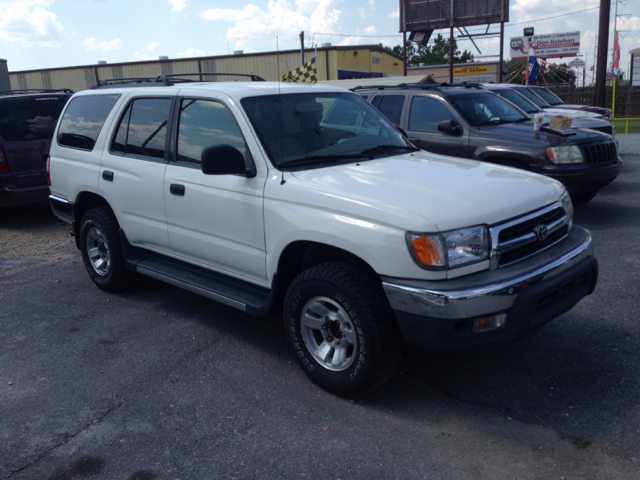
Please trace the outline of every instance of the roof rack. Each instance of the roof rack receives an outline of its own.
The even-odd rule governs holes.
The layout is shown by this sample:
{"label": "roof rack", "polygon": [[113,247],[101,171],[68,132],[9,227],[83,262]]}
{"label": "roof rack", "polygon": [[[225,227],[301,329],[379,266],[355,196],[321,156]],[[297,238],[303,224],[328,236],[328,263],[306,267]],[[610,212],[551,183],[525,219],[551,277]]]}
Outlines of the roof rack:
{"label": "roof rack", "polygon": [[[207,80],[202,80],[202,76],[238,76],[251,78],[252,81],[265,81],[262,77],[251,74],[195,72],[189,73],[162,75],[155,77],[144,77],[124,78],[108,79],[100,80],[92,89],[112,88],[125,85],[131,87],[164,86],[171,86],[177,83],[185,83],[202,82]],[[197,80],[183,77],[197,76],[201,78]]]}
{"label": "roof rack", "polygon": [[467,83],[465,82],[457,84],[451,84],[444,82],[442,83],[404,83],[396,85],[383,85],[361,86],[352,88],[351,91],[366,90],[376,90],[395,89],[399,90],[410,89],[437,90],[442,90],[442,88],[474,88],[481,89],[482,85],[479,83]]}
{"label": "roof rack", "polygon": [[17,95],[22,94],[43,93],[72,93],[70,94],[76,93],[70,89],[17,89],[19,90],[14,90],[0,91],[0,95]]}

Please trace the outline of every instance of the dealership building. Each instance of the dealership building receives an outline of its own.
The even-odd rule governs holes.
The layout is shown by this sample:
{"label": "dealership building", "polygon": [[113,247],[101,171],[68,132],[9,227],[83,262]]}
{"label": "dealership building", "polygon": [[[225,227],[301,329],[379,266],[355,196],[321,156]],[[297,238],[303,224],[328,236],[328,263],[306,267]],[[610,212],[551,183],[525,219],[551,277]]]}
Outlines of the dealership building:
{"label": "dealership building", "polygon": [[[268,81],[276,81],[285,74],[301,66],[302,62],[300,49],[276,52],[248,53],[238,51],[231,55],[170,59],[161,56],[158,60],[108,64],[102,61],[94,65],[9,72],[9,76],[11,89],[58,89],[67,88],[77,91],[88,89],[95,85],[101,80],[123,78],[154,78],[160,75],[206,73],[239,73],[259,76]],[[317,49],[308,49],[304,51],[304,61],[308,62],[316,58],[317,80],[327,80],[358,79],[377,78],[403,75],[404,65],[402,57],[377,45],[347,46],[334,46],[325,44]],[[225,78],[220,76],[213,78],[219,81],[241,79],[238,77]]]}

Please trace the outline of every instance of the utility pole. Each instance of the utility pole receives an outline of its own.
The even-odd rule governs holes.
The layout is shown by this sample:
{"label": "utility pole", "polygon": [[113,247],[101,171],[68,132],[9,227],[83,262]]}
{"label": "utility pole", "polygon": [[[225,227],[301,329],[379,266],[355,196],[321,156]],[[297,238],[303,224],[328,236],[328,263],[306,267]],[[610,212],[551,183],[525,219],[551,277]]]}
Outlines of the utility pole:
{"label": "utility pole", "polygon": [[304,65],[305,61],[304,56],[304,31],[301,31],[300,35],[301,49],[301,65]]}
{"label": "utility pole", "polygon": [[596,76],[596,82],[594,94],[594,106],[606,107],[606,81],[607,57],[609,29],[610,5],[611,0],[600,0],[599,27],[598,34],[599,40],[597,53]]}

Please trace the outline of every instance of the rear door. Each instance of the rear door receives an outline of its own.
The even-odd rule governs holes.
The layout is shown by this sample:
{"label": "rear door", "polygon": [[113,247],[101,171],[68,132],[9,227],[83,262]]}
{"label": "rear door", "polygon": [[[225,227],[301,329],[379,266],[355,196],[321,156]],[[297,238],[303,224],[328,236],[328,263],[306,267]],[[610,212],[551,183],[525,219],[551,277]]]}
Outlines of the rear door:
{"label": "rear door", "polygon": [[46,171],[46,163],[54,131],[60,114],[69,98],[68,95],[43,94],[30,96],[10,97],[0,100],[0,144],[4,150],[13,183],[18,187],[24,187],[47,184]]}

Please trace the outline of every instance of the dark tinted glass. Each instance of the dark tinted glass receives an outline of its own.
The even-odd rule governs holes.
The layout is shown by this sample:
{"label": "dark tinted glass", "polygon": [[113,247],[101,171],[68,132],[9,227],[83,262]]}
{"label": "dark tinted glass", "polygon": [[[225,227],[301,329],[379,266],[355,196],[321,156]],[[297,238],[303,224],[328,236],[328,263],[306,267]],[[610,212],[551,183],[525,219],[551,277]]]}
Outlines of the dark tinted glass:
{"label": "dark tinted glass", "polygon": [[5,141],[18,141],[52,139],[56,124],[61,112],[69,97],[55,96],[3,99],[0,105],[0,134]]}
{"label": "dark tinted glass", "polygon": [[243,137],[232,113],[222,104],[214,101],[198,100],[182,100],[180,112],[178,143],[178,161],[200,164],[202,151],[205,147],[226,144],[237,148],[244,156],[246,147]]}
{"label": "dark tinted glass", "polygon": [[409,124],[409,130],[429,132],[438,132],[438,124],[443,121],[448,120],[455,120],[453,114],[439,101],[433,98],[425,97],[414,97],[411,104]]}
{"label": "dark tinted glass", "polygon": [[538,95],[550,105],[559,105],[565,103],[561,99],[554,94],[544,89],[539,88],[534,89],[534,93]]}
{"label": "dark tinted glass", "polygon": [[516,89],[518,93],[522,94],[526,98],[532,102],[536,105],[541,108],[547,107],[550,105],[541,98],[535,94],[529,89],[525,87],[521,87]]}
{"label": "dark tinted glass", "polygon": [[138,99],[133,102],[131,109],[125,154],[132,154],[156,158],[164,158],[168,117],[172,100],[167,98],[150,98],[148,99]]}
{"label": "dark tinted glass", "polygon": [[525,120],[530,118],[522,113],[500,97],[495,94],[478,92],[470,94],[452,96],[451,100],[472,125],[479,126],[506,123],[510,123]]}
{"label": "dark tinted glass", "polygon": [[528,113],[537,113],[542,110],[532,104],[512,89],[506,88],[507,89],[496,90],[492,90],[493,92],[509,101],[524,111]]}
{"label": "dark tinted glass", "polygon": [[338,98],[334,103],[325,122],[336,125],[353,125],[356,123],[360,110],[352,103]]}
{"label": "dark tinted glass", "polygon": [[124,155],[128,129],[129,121],[131,109],[131,103],[127,108],[117,128],[116,135],[111,145],[111,151],[114,152],[123,153]]}
{"label": "dark tinted glass", "polygon": [[59,145],[89,150],[92,150],[104,123],[114,105],[119,97],[119,95],[94,95],[79,97],[72,99],[62,118],[57,138]]}
{"label": "dark tinted glass", "polygon": [[390,95],[388,96],[383,96],[378,107],[381,113],[390,121],[395,124],[400,124],[400,117],[405,97],[403,96]]}

